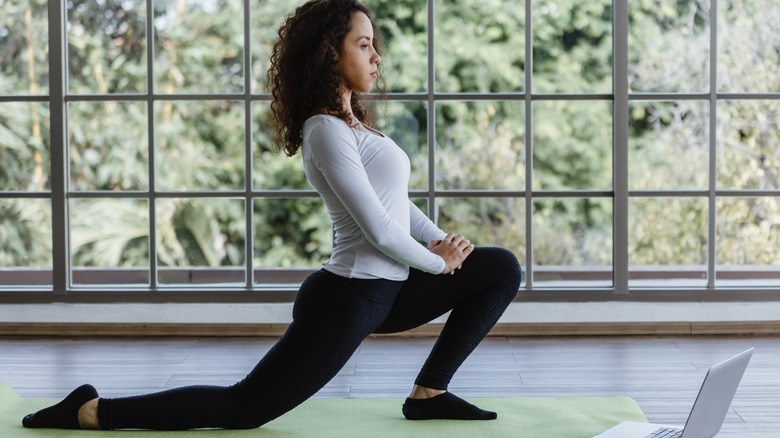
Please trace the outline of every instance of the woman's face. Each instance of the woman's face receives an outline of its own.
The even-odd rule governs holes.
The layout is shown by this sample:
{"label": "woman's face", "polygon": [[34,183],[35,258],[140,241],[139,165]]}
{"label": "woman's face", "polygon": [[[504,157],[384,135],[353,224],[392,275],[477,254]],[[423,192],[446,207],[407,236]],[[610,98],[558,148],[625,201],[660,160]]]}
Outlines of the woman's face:
{"label": "woman's face", "polygon": [[357,12],[352,14],[350,21],[349,30],[344,39],[341,52],[338,56],[338,64],[342,79],[342,84],[346,92],[369,92],[377,78],[378,66],[381,59],[374,47],[374,37],[372,24],[368,17],[362,12]]}

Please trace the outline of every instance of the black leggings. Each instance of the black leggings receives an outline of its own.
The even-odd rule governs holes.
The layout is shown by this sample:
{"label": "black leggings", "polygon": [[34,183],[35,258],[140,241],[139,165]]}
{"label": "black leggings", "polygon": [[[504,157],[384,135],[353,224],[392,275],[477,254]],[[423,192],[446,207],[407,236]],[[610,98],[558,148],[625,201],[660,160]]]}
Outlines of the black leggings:
{"label": "black leggings", "polygon": [[293,309],[293,321],[282,337],[243,380],[232,386],[188,386],[140,396],[99,400],[98,416],[101,429],[137,429],[180,430],[198,428],[248,429],[258,427],[286,413],[313,395],[335,376],[366,337],[373,333],[395,333],[418,327],[452,310],[440,335],[414,383],[425,387],[446,390],[453,375],[467,357],[489,332],[517,293],[522,277],[521,269],[512,252],[499,248],[476,248],[454,275],[433,275],[412,269],[407,281],[349,279],[321,270],[308,277],[299,290]]}

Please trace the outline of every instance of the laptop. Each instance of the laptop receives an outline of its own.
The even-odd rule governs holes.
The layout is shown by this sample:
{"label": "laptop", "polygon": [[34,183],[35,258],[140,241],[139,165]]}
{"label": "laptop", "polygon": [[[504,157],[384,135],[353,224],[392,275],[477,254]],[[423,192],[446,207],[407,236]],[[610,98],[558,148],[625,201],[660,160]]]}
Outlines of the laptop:
{"label": "laptop", "polygon": [[623,422],[594,437],[597,438],[712,438],[719,432],[754,349],[751,348],[731,358],[712,366],[707,372],[697,397],[684,427],[668,425],[636,422]]}

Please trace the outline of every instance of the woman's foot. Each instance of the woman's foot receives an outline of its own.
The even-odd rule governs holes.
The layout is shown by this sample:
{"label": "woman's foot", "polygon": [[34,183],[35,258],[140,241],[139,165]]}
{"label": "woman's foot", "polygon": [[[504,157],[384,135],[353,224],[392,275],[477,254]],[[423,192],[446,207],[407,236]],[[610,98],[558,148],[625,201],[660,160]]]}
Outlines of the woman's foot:
{"label": "woman's foot", "polygon": [[448,419],[467,420],[492,420],[497,418],[497,413],[481,409],[474,405],[448,392],[443,392],[438,395],[427,398],[407,398],[402,408],[402,412],[406,419],[411,420]]}
{"label": "woman's foot", "polygon": [[52,406],[43,409],[35,413],[30,414],[24,417],[22,421],[23,426],[29,428],[48,428],[71,429],[81,429],[79,418],[79,412],[84,405],[89,402],[98,398],[98,394],[96,390],[93,386],[87,384],[79,387],[73,391],[64,399],[60,402]]}

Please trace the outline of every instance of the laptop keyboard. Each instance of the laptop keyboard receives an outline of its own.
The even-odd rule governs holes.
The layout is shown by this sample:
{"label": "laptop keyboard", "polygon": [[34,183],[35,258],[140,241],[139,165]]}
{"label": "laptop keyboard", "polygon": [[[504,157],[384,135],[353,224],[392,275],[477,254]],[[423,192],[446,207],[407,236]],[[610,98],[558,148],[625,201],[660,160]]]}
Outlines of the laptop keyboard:
{"label": "laptop keyboard", "polygon": [[679,429],[673,428],[660,428],[645,437],[646,438],[677,438],[681,437],[683,431]]}

